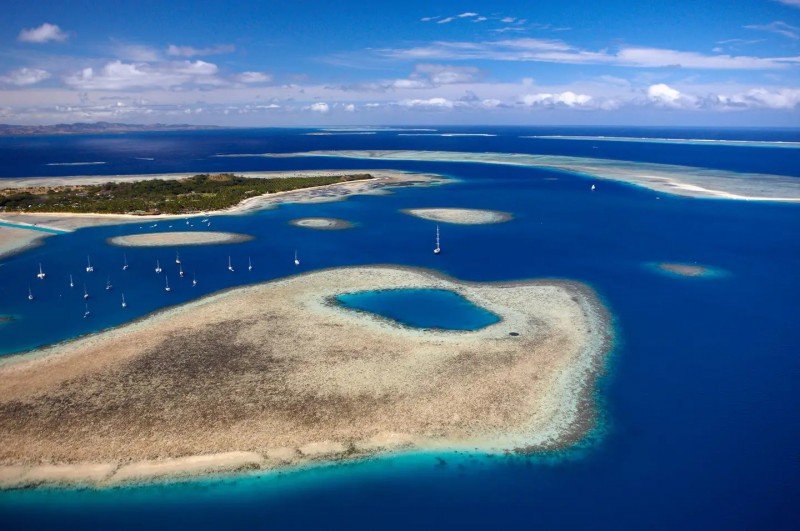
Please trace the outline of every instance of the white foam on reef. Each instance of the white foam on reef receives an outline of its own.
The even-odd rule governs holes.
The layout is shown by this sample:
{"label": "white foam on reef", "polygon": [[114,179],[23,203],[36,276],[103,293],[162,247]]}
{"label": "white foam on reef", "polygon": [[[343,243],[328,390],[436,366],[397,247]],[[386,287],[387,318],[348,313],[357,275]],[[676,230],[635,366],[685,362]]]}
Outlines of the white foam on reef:
{"label": "white foam on reef", "polygon": [[107,163],[103,161],[96,161],[94,162],[63,162],[47,163],[46,166],[80,166],[99,165],[103,165]]}
{"label": "white foam on reef", "polygon": [[590,136],[584,135],[533,135],[531,136],[520,136],[520,138],[535,139],[562,140],[602,141],[619,142],[635,142],[654,143],[677,144],[693,144],[728,145],[754,147],[800,148],[800,142],[790,141],[763,141],[745,140],[711,139],[673,138],[643,137]]}

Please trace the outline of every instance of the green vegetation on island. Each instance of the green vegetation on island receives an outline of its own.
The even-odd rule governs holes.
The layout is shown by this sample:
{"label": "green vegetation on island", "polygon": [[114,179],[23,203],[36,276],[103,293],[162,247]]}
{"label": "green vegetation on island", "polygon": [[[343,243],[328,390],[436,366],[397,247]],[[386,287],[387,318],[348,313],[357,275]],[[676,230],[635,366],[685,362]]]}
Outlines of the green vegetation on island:
{"label": "green vegetation on island", "polygon": [[185,214],[229,208],[246,199],[262,195],[373,178],[370,174],[274,178],[251,178],[225,173],[216,175],[202,174],[175,180],[157,179],[128,182],[110,182],[100,185],[63,186],[51,188],[44,187],[0,190],[0,211],[13,212],[54,212],[120,214]]}

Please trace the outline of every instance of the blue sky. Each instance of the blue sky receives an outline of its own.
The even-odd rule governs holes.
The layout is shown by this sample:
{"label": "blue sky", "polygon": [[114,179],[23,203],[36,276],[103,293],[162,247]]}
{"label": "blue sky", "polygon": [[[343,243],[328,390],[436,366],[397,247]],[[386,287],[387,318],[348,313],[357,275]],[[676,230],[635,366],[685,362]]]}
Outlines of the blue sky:
{"label": "blue sky", "polygon": [[448,2],[310,1],[279,2],[199,1],[5,1],[0,25],[0,123],[46,123],[105,120],[138,123],[164,122],[253,126],[364,124],[554,124],[727,125],[800,126],[800,0],[673,1],[611,0]]}

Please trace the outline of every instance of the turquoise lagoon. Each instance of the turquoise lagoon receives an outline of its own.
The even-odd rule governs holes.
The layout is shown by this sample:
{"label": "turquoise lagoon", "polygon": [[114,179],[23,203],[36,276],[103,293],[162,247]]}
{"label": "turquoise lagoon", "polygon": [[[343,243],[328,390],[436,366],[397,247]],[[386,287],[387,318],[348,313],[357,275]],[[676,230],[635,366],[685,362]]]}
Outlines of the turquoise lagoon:
{"label": "turquoise lagoon", "polygon": [[[460,280],[478,282],[552,278],[576,279],[593,287],[612,311],[618,343],[596,391],[606,421],[601,434],[578,450],[541,457],[443,453],[399,456],[284,473],[106,490],[39,490],[0,492],[0,519],[3,529],[217,529],[221,528],[430,529],[795,529],[800,527],[800,462],[797,458],[800,366],[800,281],[800,205],[679,198],[608,181],[593,194],[586,178],[549,170],[456,163],[381,160],[380,167],[439,173],[459,178],[457,183],[431,188],[400,188],[391,195],[355,197],[340,203],[290,205],[245,216],[214,216],[214,229],[252,234],[252,241],[222,246],[180,248],[187,278],[178,279],[174,249],[127,249],[128,271],[121,271],[123,249],[106,244],[107,237],[149,231],[137,224],[93,228],[47,238],[41,246],[0,261],[0,314],[17,318],[0,326],[0,350],[6,354],[115,326],[152,312],[228,288],[329,267],[370,264],[391,264],[432,269]],[[412,149],[545,154],[675,164],[800,178],[800,150],[752,147],[624,142],[584,142],[520,137],[542,135],[708,138],[798,142],[800,132],[784,130],[676,131],[618,128],[441,128],[441,132],[493,133],[496,137],[410,137],[387,131],[365,136],[310,136],[310,130],[255,130],[0,139],[0,176],[65,175],[70,168],[47,163],[103,160],[108,164],[81,168],[82,174],[371,167],[375,162],[337,159],[221,159],[216,154],[342,149]],[[401,208],[464,207],[513,212],[514,223],[479,226],[441,225],[443,253],[434,256],[435,223],[401,214]],[[646,265],[659,262],[700,263],[728,273],[702,281],[659,273]],[[310,231],[286,224],[297,217],[337,217],[357,224],[349,231]],[[74,274],[77,291],[86,282],[93,316],[84,320],[82,294],[68,288],[68,274]],[[174,289],[167,294],[153,268],[159,259]],[[91,254],[95,273],[84,273],[86,254]],[[35,277],[39,261],[48,275],[43,282]],[[118,300],[123,290],[130,305],[123,311]],[[294,248],[300,251],[301,266],[292,264]],[[231,256],[237,272],[227,272],[227,256]],[[26,300],[29,283],[37,298]],[[103,289],[109,275],[114,289]],[[163,221],[155,230],[171,230]]]}

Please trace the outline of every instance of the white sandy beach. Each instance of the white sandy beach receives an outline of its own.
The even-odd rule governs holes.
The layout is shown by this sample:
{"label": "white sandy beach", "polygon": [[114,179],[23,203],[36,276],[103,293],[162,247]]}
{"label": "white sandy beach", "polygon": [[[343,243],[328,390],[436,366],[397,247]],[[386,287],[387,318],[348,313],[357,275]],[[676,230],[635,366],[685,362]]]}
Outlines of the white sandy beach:
{"label": "white sandy beach", "polygon": [[438,222],[468,225],[502,223],[510,220],[514,217],[506,212],[487,210],[455,208],[420,208],[418,209],[407,209],[400,211],[406,214],[425,219]]}

